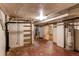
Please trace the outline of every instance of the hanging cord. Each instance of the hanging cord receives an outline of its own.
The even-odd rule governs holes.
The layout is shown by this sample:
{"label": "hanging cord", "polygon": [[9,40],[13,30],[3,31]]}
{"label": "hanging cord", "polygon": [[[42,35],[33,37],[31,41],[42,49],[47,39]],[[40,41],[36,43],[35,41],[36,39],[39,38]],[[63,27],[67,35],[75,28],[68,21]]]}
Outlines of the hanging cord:
{"label": "hanging cord", "polygon": [[16,29],[17,33],[17,40],[16,44],[20,45],[19,40],[20,42],[20,32],[19,34],[20,30],[20,24],[18,24],[17,18],[16,20],[16,27],[17,31]]}

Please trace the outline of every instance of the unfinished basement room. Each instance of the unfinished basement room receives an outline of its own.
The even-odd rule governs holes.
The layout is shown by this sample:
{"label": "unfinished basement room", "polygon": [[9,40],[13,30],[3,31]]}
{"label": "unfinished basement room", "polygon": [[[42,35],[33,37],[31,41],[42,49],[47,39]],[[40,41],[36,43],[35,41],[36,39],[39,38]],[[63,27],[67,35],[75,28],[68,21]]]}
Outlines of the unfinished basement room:
{"label": "unfinished basement room", "polygon": [[79,56],[79,4],[77,3],[0,3],[0,56]]}

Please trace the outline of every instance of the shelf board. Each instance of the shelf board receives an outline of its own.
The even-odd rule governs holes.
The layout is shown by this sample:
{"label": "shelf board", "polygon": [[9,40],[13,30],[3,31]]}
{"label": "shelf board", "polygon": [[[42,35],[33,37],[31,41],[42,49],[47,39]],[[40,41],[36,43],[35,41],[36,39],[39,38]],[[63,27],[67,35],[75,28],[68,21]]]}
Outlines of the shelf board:
{"label": "shelf board", "polygon": [[33,35],[31,34],[24,34],[24,37]]}
{"label": "shelf board", "polygon": [[23,25],[23,27],[31,27],[31,25]]}
{"label": "shelf board", "polygon": [[29,41],[30,43],[31,39],[24,39],[24,42],[28,42]]}
{"label": "shelf board", "polygon": [[31,32],[33,30],[25,30],[22,32]]}

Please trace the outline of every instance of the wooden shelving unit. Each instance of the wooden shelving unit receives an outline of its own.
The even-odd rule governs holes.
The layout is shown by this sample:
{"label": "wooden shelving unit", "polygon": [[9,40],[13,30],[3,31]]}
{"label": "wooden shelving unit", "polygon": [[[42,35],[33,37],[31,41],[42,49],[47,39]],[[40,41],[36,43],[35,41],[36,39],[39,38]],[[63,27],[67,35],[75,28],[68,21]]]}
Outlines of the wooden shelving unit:
{"label": "wooden shelving unit", "polygon": [[[24,30],[23,29],[24,35],[23,33],[24,37],[24,45],[30,43],[32,44],[32,24],[33,23],[29,22],[25,24],[23,24]],[[28,26],[28,24],[29,24],[29,25]],[[29,38],[28,39],[28,37],[29,37]]]}

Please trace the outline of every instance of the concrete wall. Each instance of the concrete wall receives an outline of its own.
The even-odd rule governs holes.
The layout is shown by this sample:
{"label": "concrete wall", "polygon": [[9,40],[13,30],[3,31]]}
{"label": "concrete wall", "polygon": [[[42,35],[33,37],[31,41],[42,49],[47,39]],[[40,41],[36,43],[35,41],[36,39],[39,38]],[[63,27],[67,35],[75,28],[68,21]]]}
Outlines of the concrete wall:
{"label": "concrete wall", "polygon": [[[6,44],[5,39],[5,30],[2,29],[1,22],[0,23],[0,56],[6,55],[5,54],[5,46],[6,48],[5,42]],[[0,20],[4,21],[3,22],[3,26],[5,26],[4,22],[5,24],[5,17],[4,13],[0,10]]]}

